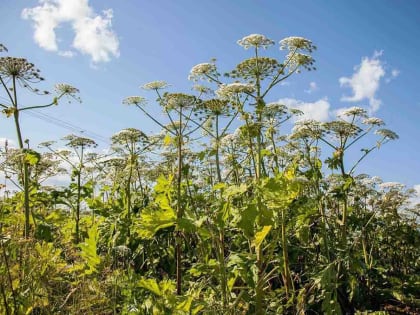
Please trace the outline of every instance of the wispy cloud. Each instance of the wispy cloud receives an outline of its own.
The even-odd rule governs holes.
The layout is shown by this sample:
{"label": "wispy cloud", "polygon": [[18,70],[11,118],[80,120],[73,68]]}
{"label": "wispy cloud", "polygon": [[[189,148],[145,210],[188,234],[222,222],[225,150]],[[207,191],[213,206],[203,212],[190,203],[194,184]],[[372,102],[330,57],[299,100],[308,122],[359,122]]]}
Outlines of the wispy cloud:
{"label": "wispy cloud", "polygon": [[77,54],[73,51],[68,50],[64,51],[58,51],[58,54],[63,57],[70,58],[74,57]]}
{"label": "wispy cloud", "polygon": [[60,55],[66,57],[70,57],[74,56],[75,52],[69,49],[61,50],[58,45],[59,39],[57,39],[56,29],[65,23],[70,23],[74,36],[72,44],[72,48],[83,54],[89,55],[93,63],[106,62],[110,61],[112,56],[119,57],[119,41],[116,34],[112,28],[113,11],[111,9],[103,11],[102,14],[97,14],[89,4],[87,0],[39,0],[39,6],[31,8],[26,8],[21,12],[24,19],[32,20],[34,29],[34,38],[37,44],[44,49],[56,52]]}
{"label": "wispy cloud", "polygon": [[375,51],[372,57],[363,57],[361,63],[354,68],[354,74],[350,77],[341,77],[339,80],[341,87],[348,87],[352,89],[353,95],[349,96],[342,96],[341,100],[349,102],[357,102],[367,99],[369,102],[369,111],[372,113],[376,112],[379,108],[381,104],[381,100],[376,97],[376,94],[379,89],[381,80],[385,75],[385,70],[383,62],[380,59],[384,51]]}
{"label": "wispy cloud", "polygon": [[328,121],[330,117],[330,104],[327,98],[324,98],[314,102],[306,102],[299,100],[291,98],[282,98],[278,102],[287,106],[287,107],[301,110],[304,114],[302,116],[298,116],[298,119],[313,119],[319,121]]}
{"label": "wispy cloud", "polygon": [[310,82],[309,87],[306,91],[305,89],[305,93],[311,94],[312,93],[318,90],[319,89],[316,82]]}
{"label": "wispy cloud", "polygon": [[396,78],[400,75],[400,71],[398,69],[394,69],[391,71],[391,75],[387,78],[386,79],[386,83],[388,83],[395,79]]}

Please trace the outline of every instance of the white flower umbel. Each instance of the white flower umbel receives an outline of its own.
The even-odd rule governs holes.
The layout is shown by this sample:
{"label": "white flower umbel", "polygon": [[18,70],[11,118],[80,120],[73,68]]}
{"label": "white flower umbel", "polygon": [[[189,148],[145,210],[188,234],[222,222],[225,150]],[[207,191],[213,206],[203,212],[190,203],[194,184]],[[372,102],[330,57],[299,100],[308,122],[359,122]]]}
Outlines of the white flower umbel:
{"label": "white flower umbel", "polygon": [[394,132],[388,129],[380,129],[375,131],[375,134],[379,135],[390,140],[395,140],[399,138],[399,136]]}
{"label": "white flower umbel", "polygon": [[63,83],[59,83],[55,85],[55,89],[58,94],[62,94],[73,95],[79,92],[80,91],[76,88],[68,84]]}
{"label": "white flower umbel", "polygon": [[201,63],[196,65],[190,70],[190,74],[188,77],[189,81],[190,80],[196,81],[203,78],[208,78],[208,76],[217,76],[217,70],[215,65],[211,63]]}
{"label": "white flower umbel", "polygon": [[156,90],[163,89],[169,86],[165,81],[154,81],[147,83],[140,87],[146,90]]}
{"label": "white flower umbel", "polygon": [[230,84],[222,84],[216,92],[217,96],[221,98],[222,99],[228,99],[239,94],[246,93],[244,94],[248,94],[253,93],[255,89],[253,85],[249,84],[239,83],[232,83]]}
{"label": "white flower umbel", "polygon": [[379,183],[379,188],[385,191],[386,190],[400,190],[404,189],[405,185],[398,182],[385,182],[380,184]]}
{"label": "white flower umbel", "polygon": [[295,50],[299,50],[311,52],[317,48],[313,45],[311,41],[305,38],[301,37],[289,37],[284,39],[279,42],[280,46],[280,49],[283,50],[287,49],[292,51]]}
{"label": "white flower umbel", "polygon": [[354,106],[347,109],[346,109],[339,114],[341,116],[345,116],[349,117],[356,116],[363,117],[367,117],[367,111],[364,109],[363,108]]}
{"label": "white flower umbel", "polygon": [[365,119],[361,122],[364,124],[374,126],[380,126],[385,125],[384,121],[382,119],[374,117],[370,117],[370,118]]}
{"label": "white flower umbel", "polygon": [[262,47],[262,48],[266,49],[268,47],[273,45],[274,41],[261,34],[251,34],[249,35],[244,37],[240,40],[237,41],[238,44],[246,49],[253,47],[258,48]]}
{"label": "white flower umbel", "polygon": [[132,96],[125,98],[122,102],[123,104],[128,105],[142,105],[146,103],[146,99],[140,96]]}

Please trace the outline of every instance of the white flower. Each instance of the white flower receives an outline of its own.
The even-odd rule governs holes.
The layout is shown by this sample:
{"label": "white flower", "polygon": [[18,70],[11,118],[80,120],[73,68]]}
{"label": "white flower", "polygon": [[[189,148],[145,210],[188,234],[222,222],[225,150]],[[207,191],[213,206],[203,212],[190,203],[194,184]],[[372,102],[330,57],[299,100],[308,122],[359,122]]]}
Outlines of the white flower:
{"label": "white flower", "polygon": [[280,41],[280,49],[282,50],[286,49],[291,50],[305,50],[309,52],[311,52],[317,48],[312,44],[312,42],[311,41],[302,37],[289,37]]}
{"label": "white flower", "polygon": [[385,182],[380,184],[379,183],[379,188],[383,190],[400,190],[404,188],[405,186],[406,185],[396,182]]}
{"label": "white flower", "polygon": [[292,129],[292,133],[291,137],[292,139],[301,138],[317,138],[321,137],[322,133],[321,126],[320,122],[317,121],[312,119],[303,119],[296,122],[295,125]]}
{"label": "white flower", "polygon": [[274,41],[261,34],[252,34],[242,38],[242,39],[237,41],[237,43],[246,49],[253,47],[259,48],[260,47],[266,48],[274,44]]}
{"label": "white flower", "polygon": [[234,134],[228,134],[224,136],[224,137],[220,139],[220,146],[225,147],[229,147],[233,144],[238,140],[238,135],[233,133]]}
{"label": "white flower", "polygon": [[347,109],[346,109],[339,114],[341,116],[354,116],[367,117],[367,111],[364,109],[363,108],[354,106],[355,107],[351,107]]}
{"label": "white flower", "polygon": [[377,134],[385,138],[388,138],[390,140],[395,140],[399,138],[399,136],[394,132],[390,130],[386,129],[380,129],[375,131],[375,134]]}
{"label": "white flower", "polygon": [[80,91],[76,88],[68,84],[63,83],[59,83],[55,85],[55,89],[57,93],[62,94],[73,95],[79,92]]}
{"label": "white flower", "polygon": [[255,88],[254,87],[254,86],[250,84],[238,83],[232,83],[230,84],[222,84],[216,92],[217,96],[218,96],[223,99],[231,98],[231,97],[239,94],[244,93],[248,94],[253,92]]}
{"label": "white flower", "polygon": [[140,87],[147,90],[154,90],[163,89],[169,86],[165,81],[154,81],[147,83]]}
{"label": "white flower", "polygon": [[371,125],[380,126],[385,124],[383,120],[379,118],[374,117],[370,117],[370,118],[365,119],[361,122],[364,124]]}
{"label": "white flower", "polygon": [[145,103],[146,103],[146,99],[140,96],[132,96],[125,98],[122,102],[123,104],[130,105],[141,105]]}
{"label": "white flower", "polygon": [[298,53],[294,53],[290,52],[286,57],[289,69],[293,69],[299,66],[301,66],[305,68],[305,69],[309,69],[312,70],[316,68],[312,67],[314,63],[314,60],[310,55]]}
{"label": "white flower", "polygon": [[217,70],[215,64],[211,63],[201,63],[196,65],[190,70],[190,74],[188,77],[189,80],[197,80],[201,78],[206,78],[206,76],[217,76]]}

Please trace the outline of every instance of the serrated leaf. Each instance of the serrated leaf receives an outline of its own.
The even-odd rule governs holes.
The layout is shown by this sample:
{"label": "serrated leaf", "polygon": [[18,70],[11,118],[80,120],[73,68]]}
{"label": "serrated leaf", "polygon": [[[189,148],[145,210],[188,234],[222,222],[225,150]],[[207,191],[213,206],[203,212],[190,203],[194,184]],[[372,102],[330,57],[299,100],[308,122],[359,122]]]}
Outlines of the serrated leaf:
{"label": "serrated leaf", "polygon": [[170,207],[158,209],[148,208],[144,209],[141,215],[139,227],[137,231],[140,237],[146,239],[152,239],[159,230],[170,227],[175,225],[177,220],[175,211]]}
{"label": "serrated leaf", "polygon": [[158,284],[155,279],[149,279],[143,278],[139,280],[137,284],[141,287],[146,289],[155,294],[159,296],[162,296],[162,293],[160,288]]}

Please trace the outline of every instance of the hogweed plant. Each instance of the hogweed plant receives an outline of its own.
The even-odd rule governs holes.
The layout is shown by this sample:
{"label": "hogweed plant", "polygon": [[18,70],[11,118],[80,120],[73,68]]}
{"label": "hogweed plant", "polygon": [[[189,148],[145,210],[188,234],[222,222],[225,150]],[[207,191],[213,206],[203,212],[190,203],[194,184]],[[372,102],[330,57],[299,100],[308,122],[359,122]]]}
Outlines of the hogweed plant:
{"label": "hogweed plant", "polygon": [[[76,95],[79,91],[75,88],[67,84],[56,84],[56,95],[51,102],[44,105],[22,106],[18,97],[18,90],[20,88],[38,95],[46,95],[51,94],[47,91],[42,91],[33,86],[45,80],[40,74],[40,70],[36,68],[34,64],[29,62],[25,58],[9,57],[0,57],[0,82],[7,101],[0,103],[3,113],[8,117],[13,116],[17,137],[19,149],[25,152],[24,142],[26,141],[22,134],[22,129],[20,123],[20,113],[29,110],[34,110],[58,105],[58,101],[66,95],[76,99]],[[22,159],[23,170],[23,176],[22,180],[24,188],[24,202],[25,224],[24,234],[28,239],[30,231],[30,198],[29,193],[30,189],[30,185],[28,173],[28,164],[27,160],[31,157],[26,157]],[[3,44],[1,50],[5,50]]]}
{"label": "hogweed plant", "polygon": [[[34,230],[33,239],[24,239],[19,235],[24,221],[15,211],[21,203],[21,194],[7,193],[0,200],[0,313],[11,314],[85,314],[307,314],[418,313],[420,306],[418,286],[419,278],[419,206],[413,205],[413,191],[398,183],[383,182],[379,178],[357,173],[359,167],[374,151],[399,136],[385,127],[381,119],[368,116],[365,109],[356,106],[342,111],[336,119],[326,122],[301,119],[300,112],[272,99],[284,88],[281,82],[305,70],[314,70],[314,43],[302,37],[289,37],[279,42],[279,59],[265,52],[275,46],[275,42],[263,35],[252,34],[239,40],[238,44],[249,52],[250,56],[222,75],[214,59],[191,67],[189,78],[194,84],[191,94],[168,91],[169,85],[163,81],[150,82],[140,87],[156,95],[156,108],[142,96],[127,97],[122,102],[135,108],[161,128],[155,135],[147,135],[135,128],[126,128],[112,136],[109,154],[97,154],[86,149],[93,143],[83,137],[73,136],[66,139],[69,150],[54,150],[51,141],[43,144],[53,152],[36,153],[29,148],[12,150],[6,146],[0,156],[2,169],[17,186],[25,186],[23,156],[27,162]],[[43,181],[66,163],[73,169],[73,182],[63,191],[43,186]],[[78,90],[62,84],[57,89],[73,97]],[[7,103],[4,111],[14,114]],[[69,208],[73,208],[74,218],[68,215]],[[86,203],[89,211],[82,211]]]}

